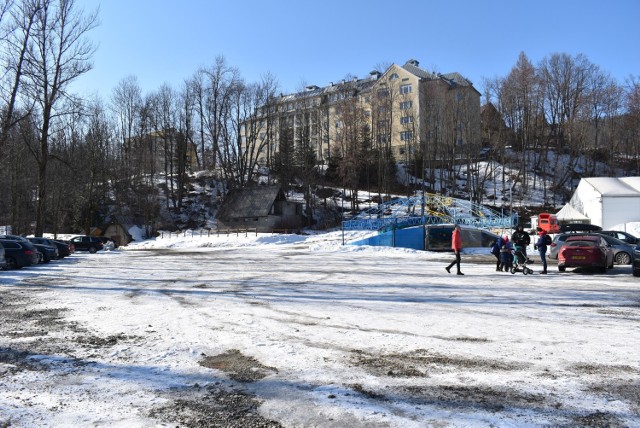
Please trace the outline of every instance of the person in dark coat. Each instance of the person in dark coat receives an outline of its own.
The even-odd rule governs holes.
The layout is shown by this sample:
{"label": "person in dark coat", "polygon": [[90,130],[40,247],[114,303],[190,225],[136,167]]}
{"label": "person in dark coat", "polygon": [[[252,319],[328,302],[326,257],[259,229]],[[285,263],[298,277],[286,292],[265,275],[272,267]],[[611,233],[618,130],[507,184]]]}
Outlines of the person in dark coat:
{"label": "person in dark coat", "polygon": [[512,250],[513,248],[510,241],[507,239],[503,245],[500,251],[500,271],[509,272],[513,265],[513,257]]}
{"label": "person in dark coat", "polygon": [[509,243],[509,239],[507,235],[505,235],[497,238],[496,242],[494,244],[491,249],[491,253],[495,256],[497,260],[496,265],[496,271],[501,271],[501,250],[505,244]]}
{"label": "person in dark coat", "polygon": [[452,235],[452,248],[455,254],[455,259],[445,268],[449,274],[451,269],[455,264],[457,268],[457,275],[465,275],[461,271],[460,266],[461,258],[460,253],[462,249],[462,240],[461,233],[459,225],[455,225]]}
{"label": "person in dark coat", "polygon": [[528,260],[527,253],[527,247],[531,244],[531,239],[528,233],[524,231],[524,227],[521,225],[517,225],[516,230],[511,237],[511,241],[515,249],[521,251],[523,256]]}
{"label": "person in dark coat", "polygon": [[502,246],[502,237],[498,237],[492,246],[490,252],[495,256],[497,260],[496,267],[496,271],[500,271],[500,250]]}
{"label": "person in dark coat", "polygon": [[541,274],[547,274],[547,266],[546,253],[548,248],[548,244],[551,238],[547,235],[546,231],[538,227],[537,230],[538,234],[538,238],[535,244],[534,248],[538,250],[543,267]]}

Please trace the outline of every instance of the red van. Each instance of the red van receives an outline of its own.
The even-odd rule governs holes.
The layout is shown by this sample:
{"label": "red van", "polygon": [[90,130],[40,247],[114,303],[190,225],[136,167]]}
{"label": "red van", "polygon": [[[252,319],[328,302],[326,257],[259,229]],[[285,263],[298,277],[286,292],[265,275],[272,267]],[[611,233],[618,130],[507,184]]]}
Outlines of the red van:
{"label": "red van", "polygon": [[557,218],[554,214],[546,213],[542,213],[538,215],[538,227],[544,230],[548,234],[554,234],[560,232],[560,226],[558,222]]}

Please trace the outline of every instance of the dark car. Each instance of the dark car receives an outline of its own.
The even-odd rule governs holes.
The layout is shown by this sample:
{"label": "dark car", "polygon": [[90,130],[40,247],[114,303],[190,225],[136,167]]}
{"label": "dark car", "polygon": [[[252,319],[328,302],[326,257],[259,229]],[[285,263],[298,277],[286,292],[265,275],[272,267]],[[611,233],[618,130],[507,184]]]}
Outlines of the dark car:
{"label": "dark car", "polygon": [[597,233],[608,235],[635,246],[640,245],[640,239],[629,233],[621,231],[607,230],[609,231],[600,231]]}
{"label": "dark car", "polygon": [[54,260],[59,258],[57,246],[38,242],[38,238],[28,238],[29,240],[36,248],[42,255],[42,263],[48,263],[52,260]]}
{"label": "dark car", "polygon": [[22,236],[14,235],[9,235],[11,234],[7,235],[0,235],[0,239],[7,240],[11,240],[24,241],[28,242],[28,239]]}
{"label": "dark car", "polygon": [[68,247],[69,254],[73,254],[75,251],[75,246],[71,241],[67,240],[55,240],[56,242],[64,244]]}
{"label": "dark car", "polygon": [[40,244],[52,246],[58,249],[58,253],[57,258],[63,258],[70,255],[70,251],[69,244],[56,240],[40,237],[34,237],[32,238],[28,238],[32,243],[36,244]]}
{"label": "dark car", "polygon": [[[602,235],[598,232],[590,233],[591,234],[597,234],[603,237],[610,247],[611,246],[614,252],[614,258],[615,264],[621,265],[630,264],[635,259],[636,249],[635,247],[617,239],[607,235]],[[555,235],[549,250],[548,257],[551,259],[558,259],[558,254],[560,249],[568,237],[575,236],[585,235],[585,233],[563,233]]]}
{"label": "dark car", "polygon": [[559,271],[563,272],[569,267],[575,267],[596,268],[604,274],[608,268],[613,268],[614,260],[613,250],[603,235],[593,234],[581,234],[568,237],[559,252],[558,261],[558,267]]}
{"label": "dark car", "polygon": [[18,269],[36,264],[39,262],[39,251],[27,240],[20,240],[0,239],[0,242],[4,248],[7,265],[6,269]]}
{"label": "dark car", "polygon": [[75,246],[75,250],[80,251],[89,251],[91,254],[104,249],[104,245],[102,241],[99,237],[89,236],[83,235],[85,236],[78,236],[74,237],[69,241]]}
{"label": "dark car", "polygon": [[0,242],[0,269],[4,269],[6,267],[6,263],[5,252],[4,248]]}

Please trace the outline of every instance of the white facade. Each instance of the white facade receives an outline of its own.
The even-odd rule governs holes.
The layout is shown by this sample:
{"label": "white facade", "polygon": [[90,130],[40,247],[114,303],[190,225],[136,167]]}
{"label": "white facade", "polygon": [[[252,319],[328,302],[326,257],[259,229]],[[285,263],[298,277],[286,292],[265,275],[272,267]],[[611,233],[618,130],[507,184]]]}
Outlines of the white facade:
{"label": "white facade", "polygon": [[582,178],[569,203],[574,208],[591,219],[591,223],[600,226],[604,229],[609,229],[620,224],[640,221],[640,177],[624,177],[620,178],[606,177],[597,177],[593,178]]}

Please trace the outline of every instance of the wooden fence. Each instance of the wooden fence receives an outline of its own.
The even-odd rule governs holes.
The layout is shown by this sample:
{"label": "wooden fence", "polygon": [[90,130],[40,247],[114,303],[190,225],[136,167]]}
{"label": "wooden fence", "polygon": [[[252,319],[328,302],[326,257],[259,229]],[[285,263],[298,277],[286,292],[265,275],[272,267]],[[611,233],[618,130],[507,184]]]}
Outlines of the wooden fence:
{"label": "wooden fence", "polygon": [[[237,236],[244,235],[246,238],[250,234],[255,236],[259,235],[257,229],[252,228],[250,229],[209,229],[191,230],[171,232],[165,231],[159,232],[158,239],[163,239],[183,237],[212,237],[229,236],[233,235]],[[300,233],[299,229],[272,229],[270,233],[273,234],[281,234]]]}

